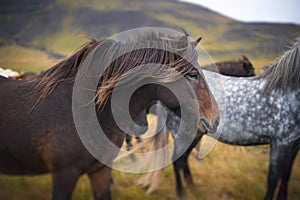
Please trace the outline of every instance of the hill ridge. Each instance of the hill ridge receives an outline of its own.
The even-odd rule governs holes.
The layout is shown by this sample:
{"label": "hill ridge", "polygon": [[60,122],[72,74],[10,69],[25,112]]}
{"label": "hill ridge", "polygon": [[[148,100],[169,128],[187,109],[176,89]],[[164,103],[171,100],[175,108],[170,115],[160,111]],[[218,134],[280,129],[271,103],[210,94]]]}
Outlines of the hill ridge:
{"label": "hill ridge", "polygon": [[[85,34],[93,37],[100,38],[106,37],[119,32],[134,28],[148,26],[153,26],[169,28],[176,27],[183,27],[195,37],[202,36],[203,40],[201,44],[215,59],[220,60],[231,57],[235,57],[241,54],[246,54],[253,58],[267,57],[270,60],[282,52],[287,44],[300,35],[300,25],[293,24],[271,23],[246,23],[234,20],[208,8],[186,2],[180,2],[173,0],[103,0],[100,2],[96,0],[80,0],[75,2],[66,0],[47,0],[42,2],[38,0],[2,0],[0,4],[0,45],[1,49],[6,49],[3,47],[14,45],[33,48],[47,53],[60,55],[66,55],[74,51],[74,47],[80,46],[86,39],[78,39],[78,35]],[[0,60],[0,65],[2,65],[2,60]]]}

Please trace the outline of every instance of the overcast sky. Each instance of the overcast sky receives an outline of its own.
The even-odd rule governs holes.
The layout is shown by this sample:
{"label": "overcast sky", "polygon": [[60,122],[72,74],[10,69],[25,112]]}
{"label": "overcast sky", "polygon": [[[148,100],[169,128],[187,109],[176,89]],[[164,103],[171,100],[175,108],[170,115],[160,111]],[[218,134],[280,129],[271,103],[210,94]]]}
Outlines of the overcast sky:
{"label": "overcast sky", "polygon": [[300,0],[180,0],[184,1],[202,5],[220,13],[230,17],[241,21],[250,22],[279,22],[290,23],[288,22],[296,23],[300,25]]}

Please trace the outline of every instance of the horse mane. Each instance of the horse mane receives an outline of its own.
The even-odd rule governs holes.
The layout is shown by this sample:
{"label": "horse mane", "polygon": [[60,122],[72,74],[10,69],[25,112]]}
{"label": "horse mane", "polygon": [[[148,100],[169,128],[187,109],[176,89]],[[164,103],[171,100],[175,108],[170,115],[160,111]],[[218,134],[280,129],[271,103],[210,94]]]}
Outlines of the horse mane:
{"label": "horse mane", "polygon": [[298,89],[300,85],[300,41],[297,41],[290,49],[285,52],[280,56],[267,68],[263,71],[263,73],[255,78],[257,80],[261,79],[266,80],[266,82],[264,88],[264,92],[267,93],[271,92],[273,90],[291,90]]}
{"label": "horse mane", "polygon": [[[196,52],[194,46],[188,42],[188,36],[184,35],[181,37],[164,34],[161,32],[157,33],[153,31],[149,34],[141,34],[137,37],[122,39],[122,41],[117,41],[113,39],[109,39],[98,41],[92,39],[74,54],[37,76],[31,96],[38,95],[37,100],[34,105],[33,108],[55,89],[61,82],[74,82],[80,67],[87,67],[94,62],[93,56],[95,56],[97,51],[101,53],[96,62],[99,65],[109,64],[102,75],[99,81],[97,90],[95,95],[96,105],[100,107],[106,103],[115,87],[117,83],[128,81],[128,77],[126,73],[140,65],[151,63],[166,65],[174,69],[181,74],[184,75],[191,71],[193,67],[186,67],[190,62],[183,62],[183,60],[189,61],[190,59],[195,60]],[[179,78],[178,74],[163,70],[155,71],[151,67],[147,67],[140,70],[138,74],[142,74],[146,76],[153,73],[163,81],[168,82]],[[113,62],[106,62],[102,63],[102,59],[113,58]],[[140,80],[145,77],[131,77],[131,80]],[[172,53],[176,51],[178,54]],[[157,41],[160,43],[158,46]]]}
{"label": "horse mane", "polygon": [[75,76],[81,63],[87,56],[101,41],[98,41],[90,37],[90,41],[85,44],[71,56],[59,62],[49,69],[41,73],[34,79],[35,83],[30,94],[30,100],[39,93],[41,93],[37,100],[34,104],[33,108],[40,102],[50,93],[51,93],[56,86],[60,83],[66,81],[74,81]]}

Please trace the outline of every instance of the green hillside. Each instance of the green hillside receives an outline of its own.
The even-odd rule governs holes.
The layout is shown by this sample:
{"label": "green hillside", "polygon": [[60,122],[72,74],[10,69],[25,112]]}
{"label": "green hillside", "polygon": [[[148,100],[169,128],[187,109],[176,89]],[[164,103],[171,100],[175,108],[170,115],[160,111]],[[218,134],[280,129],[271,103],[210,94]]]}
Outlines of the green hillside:
{"label": "green hillside", "polygon": [[[45,68],[52,66],[55,61],[75,51],[86,39],[83,35],[88,35],[97,38],[107,37],[115,33],[129,29],[146,26],[154,26],[172,28],[179,26],[184,28],[194,37],[202,36],[203,40],[201,44],[216,61],[228,59],[234,59],[243,54],[247,55],[253,61],[257,68],[268,63],[280,54],[293,39],[300,35],[300,26],[292,24],[243,23],[231,19],[201,6],[170,0],[98,0],[81,0],[77,1],[59,0],[47,0],[43,1],[35,0],[2,0],[0,4],[0,65],[20,70],[32,67],[32,70],[39,71]],[[26,51],[31,53],[16,53]]]}

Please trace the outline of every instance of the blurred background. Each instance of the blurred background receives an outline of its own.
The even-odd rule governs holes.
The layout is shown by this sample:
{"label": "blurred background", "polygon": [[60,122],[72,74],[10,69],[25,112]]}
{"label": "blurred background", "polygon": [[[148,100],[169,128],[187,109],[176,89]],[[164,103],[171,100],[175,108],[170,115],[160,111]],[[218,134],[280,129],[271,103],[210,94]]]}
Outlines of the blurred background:
{"label": "blurred background", "polygon": [[[75,52],[79,47],[87,41],[86,35],[99,39],[107,37],[119,32],[134,28],[149,26],[164,27],[168,28],[181,27],[187,30],[193,38],[202,37],[201,45],[209,54],[215,62],[238,59],[242,54],[247,56],[255,68],[256,75],[260,73],[261,68],[272,63],[274,59],[287,49],[300,34],[299,2],[295,0],[279,1],[243,1],[225,0],[221,2],[204,0],[205,1],[149,0],[79,0],[75,1],[65,0],[0,0],[0,67],[25,72],[29,71],[40,72],[52,66],[60,60]],[[266,175],[268,168],[269,146],[251,147],[236,147],[218,143],[213,151],[204,159],[200,161],[193,156],[189,157],[196,187],[192,190],[187,188],[188,199],[262,199],[266,190]],[[138,175],[113,171],[115,179],[115,185],[112,190],[113,199],[176,199],[175,184],[172,167],[168,167],[158,190],[149,196],[145,195],[145,190],[135,185]],[[28,177],[0,175],[0,199],[49,199],[51,192],[51,179],[49,175]],[[293,168],[289,188],[289,199],[300,199],[300,156],[298,155]],[[74,199],[93,199],[87,177],[82,177],[75,190]]]}

